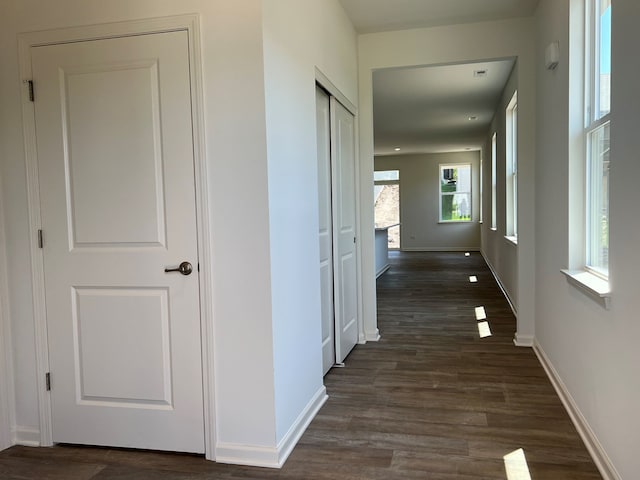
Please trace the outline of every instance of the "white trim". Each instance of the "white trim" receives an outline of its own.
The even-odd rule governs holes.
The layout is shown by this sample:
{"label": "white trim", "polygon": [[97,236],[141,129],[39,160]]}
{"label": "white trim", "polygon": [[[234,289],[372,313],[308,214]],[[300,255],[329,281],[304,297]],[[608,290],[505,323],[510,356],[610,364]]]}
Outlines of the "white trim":
{"label": "white trim", "polygon": [[598,303],[607,310],[610,310],[611,292],[610,285],[608,281],[586,270],[572,270],[564,269],[560,271],[566,276],[567,282]]}
{"label": "white trim", "polygon": [[373,332],[366,332],[365,335],[365,342],[360,342],[363,343],[370,341],[376,342],[380,340],[382,338],[377,327]]}
{"label": "white trim", "polygon": [[[18,38],[21,81],[31,79],[31,50],[32,46],[176,31],[186,31],[189,39],[189,63],[191,83],[193,130],[199,260],[200,266],[200,290],[205,293],[200,296],[203,373],[205,449],[207,459],[215,460],[216,431],[215,427],[214,364],[213,345],[214,331],[213,310],[211,298],[212,277],[206,154],[204,130],[203,89],[201,55],[200,19],[198,13],[173,16],[66,28],[19,34]],[[34,311],[36,355],[36,366],[40,428],[40,445],[52,446],[50,395],[44,389],[44,378],[48,368],[48,352],[43,260],[42,251],[37,247],[36,234],[41,225],[39,187],[35,130],[35,113],[25,85],[22,90],[23,123],[27,180],[31,262]]]}
{"label": "white trim", "polygon": [[347,98],[331,81],[323,72],[316,67],[315,72],[316,83],[320,85],[324,89],[332,96],[333,96],[355,117],[357,117],[357,107],[347,99]]}
{"label": "white trim", "polygon": [[515,335],[513,341],[515,346],[522,347],[533,347],[535,342],[535,339],[533,335],[520,335],[517,331]]}
{"label": "white trim", "polygon": [[4,219],[2,198],[0,198],[0,346],[1,350],[0,357],[0,451],[14,444],[12,429],[15,422],[15,403],[13,375],[13,366],[10,317],[8,313],[9,308],[8,293],[6,251],[6,244],[4,232]]}
{"label": "white trim", "polygon": [[376,279],[378,278],[388,270],[389,270],[391,266],[392,265],[388,263],[382,267],[376,274]]}
{"label": "white trim", "polygon": [[548,376],[566,410],[604,480],[621,480],[622,478],[611,461],[597,437],[593,431],[561,378],[539,343],[536,341],[533,348],[540,362]]}
{"label": "white trim", "polygon": [[13,430],[14,444],[19,445],[25,446],[36,447],[41,446],[41,432],[36,428],[30,427],[26,427],[18,426]]}
{"label": "white trim", "polygon": [[316,393],[276,447],[270,447],[219,442],[216,449],[216,462],[223,463],[272,468],[281,468],[306,429],[328,398],[325,387],[323,385]]}
{"label": "white trim", "polygon": [[473,247],[407,247],[400,249],[400,251],[413,252],[472,252],[480,252],[480,247],[475,246]]}
{"label": "white trim", "polygon": [[[479,251],[491,272],[499,287],[507,301],[515,317],[518,317],[517,310],[508,293],[506,289],[502,283],[496,271],[491,263],[486,256],[483,251]],[[533,338],[532,336],[518,336],[518,332],[515,333],[516,338],[520,338],[523,342],[530,337]],[[532,343],[528,345],[515,343],[519,346],[532,346]]]}

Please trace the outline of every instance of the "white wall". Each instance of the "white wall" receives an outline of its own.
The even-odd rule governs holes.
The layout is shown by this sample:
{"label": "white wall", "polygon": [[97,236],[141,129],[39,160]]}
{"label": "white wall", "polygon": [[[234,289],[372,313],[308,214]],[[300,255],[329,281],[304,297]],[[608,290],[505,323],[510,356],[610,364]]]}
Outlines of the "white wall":
{"label": "white wall", "polygon": [[3,215],[4,209],[2,203],[2,199],[0,196],[0,450],[8,447],[12,445],[13,441],[12,427],[14,423],[13,417],[15,409],[14,401],[12,357],[11,335],[8,312],[7,263],[5,255],[6,249]]}
{"label": "white wall", "polygon": [[[507,192],[506,183],[507,166],[506,149],[506,109],[518,86],[517,63],[504,89],[483,148],[483,213],[482,236],[482,253],[498,278],[513,307],[517,312],[518,298],[518,247],[513,242],[506,239],[507,232],[506,217],[507,213],[506,196]],[[497,162],[496,177],[497,194],[496,203],[496,230],[491,229],[492,165],[491,149],[493,132],[497,133],[496,164]],[[520,217],[520,223],[528,222],[528,216]]]}
{"label": "white wall", "polygon": [[[535,76],[534,63],[535,47],[533,18],[510,20],[369,34],[359,36],[359,61],[360,171],[362,186],[360,197],[362,207],[361,228],[364,242],[363,255],[363,278],[374,278],[374,252],[364,250],[373,247],[373,146],[372,73],[373,69],[468,62],[500,58],[517,57],[520,77],[519,90],[519,108],[520,130],[519,182],[520,218],[526,220],[520,222],[518,258],[518,317],[517,340],[519,344],[529,345],[533,342],[535,310],[535,215],[534,211],[535,149]],[[371,322],[364,327],[368,333],[375,330],[375,282],[364,284],[365,321]]]}
{"label": "white wall", "polygon": [[[401,250],[432,251],[463,250],[480,250],[479,200],[479,152],[453,152],[433,154],[380,156],[374,158],[375,170],[391,170],[396,169],[400,171],[400,200]],[[439,164],[464,164],[472,164],[472,222],[439,223]]]}
{"label": "white wall", "polygon": [[337,0],[266,0],[264,4],[264,36],[270,227],[272,296],[274,334],[276,421],[276,438],[279,443],[301,412],[320,394],[324,396],[322,375],[319,256],[318,231],[318,199],[315,73],[316,66],[353,104],[357,103],[357,54],[356,33]]}
{"label": "white wall", "polygon": [[[569,185],[573,182],[568,176],[569,143],[574,139],[569,133],[569,75],[568,71],[569,1],[542,0],[537,11],[537,48],[536,73],[538,85],[538,116],[536,196],[537,223],[536,340],[549,359],[573,400],[622,479],[634,479],[640,471],[640,458],[636,452],[640,441],[640,384],[638,380],[640,324],[638,320],[638,289],[637,273],[640,269],[640,221],[637,213],[640,197],[637,181],[640,176],[640,137],[637,131],[637,113],[640,109],[637,87],[640,81],[640,65],[637,61],[637,20],[640,16],[640,4],[635,0],[616,0],[613,6],[612,97],[612,122],[610,192],[610,278],[612,290],[611,310],[607,311],[567,283],[560,271],[571,263],[569,247]],[[560,41],[561,57],[559,67],[553,73],[544,69],[544,47],[554,40]]]}
{"label": "white wall", "polygon": [[201,14],[206,133],[213,247],[211,267],[215,290],[204,294],[213,295],[215,332],[217,434],[220,443],[271,447],[275,440],[272,331],[271,326],[271,286],[263,66],[261,1],[255,0],[237,2],[226,0],[120,0],[108,1],[60,0],[56,2],[27,1],[3,2],[0,20],[0,97],[4,99],[0,115],[0,150],[7,245],[8,269],[13,272],[9,292],[10,315],[13,338],[16,387],[16,422],[19,440],[22,434],[37,434],[39,427],[35,378],[33,313],[31,305],[31,287],[24,159],[21,118],[21,82],[18,73],[16,35],[20,32],[195,12]]}
{"label": "white wall", "polygon": [[315,110],[315,66],[353,103],[357,102],[357,55],[356,34],[337,1],[232,0],[126,0],[102,1],[60,0],[53,4],[30,0],[0,6],[0,61],[0,97],[7,99],[0,113],[2,196],[6,209],[8,268],[13,272],[9,298],[16,383],[16,425],[18,441],[37,440],[39,428],[37,396],[42,386],[35,386],[34,335],[29,262],[27,210],[20,93],[17,59],[17,34],[21,32],[197,12],[201,16],[206,135],[212,250],[212,291],[214,311],[215,405],[218,454],[250,463],[252,456],[272,465],[283,458],[282,448],[292,447],[314,408],[323,400],[317,231],[318,225]]}

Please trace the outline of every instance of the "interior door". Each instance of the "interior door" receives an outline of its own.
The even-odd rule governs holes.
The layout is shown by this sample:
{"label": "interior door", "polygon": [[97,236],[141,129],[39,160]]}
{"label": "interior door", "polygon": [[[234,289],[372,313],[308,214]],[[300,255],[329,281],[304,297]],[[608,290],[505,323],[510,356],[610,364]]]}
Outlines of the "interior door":
{"label": "interior door", "polygon": [[317,127],[318,157],[319,220],[320,269],[321,289],[322,341],[323,375],[327,373],[336,362],[334,329],[333,276],[333,236],[331,199],[330,112],[330,99],[328,93],[316,86]]}
{"label": "interior door", "polygon": [[[44,260],[54,442],[193,452],[204,452],[204,435],[199,293],[188,43],[187,32],[176,32],[33,47],[32,57],[44,251]],[[181,271],[164,272],[166,267],[175,267],[182,262],[190,262],[193,274],[185,263]]]}
{"label": "interior door", "polygon": [[336,349],[336,362],[341,364],[356,344],[358,339],[357,310],[358,291],[357,286],[356,241],[355,164],[355,141],[354,116],[332,96],[330,103],[331,117],[331,152],[332,174],[332,196],[334,251],[334,297],[336,317],[335,323]]}

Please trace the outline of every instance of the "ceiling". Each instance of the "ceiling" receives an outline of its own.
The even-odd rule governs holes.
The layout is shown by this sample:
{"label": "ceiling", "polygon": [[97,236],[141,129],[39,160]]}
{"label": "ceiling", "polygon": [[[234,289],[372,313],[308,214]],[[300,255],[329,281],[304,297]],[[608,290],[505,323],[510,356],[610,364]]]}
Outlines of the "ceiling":
{"label": "ceiling", "polygon": [[[483,63],[379,70],[373,73],[375,154],[380,155],[473,150],[479,149],[492,119],[501,94],[516,60],[508,59]],[[532,16],[540,0],[339,0],[359,34],[414,28],[451,25]],[[487,69],[486,77],[473,77],[474,70]],[[471,115],[476,120],[468,120]]]}
{"label": "ceiling", "polygon": [[531,16],[540,0],[339,0],[359,33],[367,33],[383,31],[457,24]]}
{"label": "ceiling", "polygon": [[[377,70],[373,74],[374,138],[376,155],[449,152],[479,149],[487,133],[502,92],[515,63],[514,59],[465,64]],[[480,76],[483,70],[486,75]]]}

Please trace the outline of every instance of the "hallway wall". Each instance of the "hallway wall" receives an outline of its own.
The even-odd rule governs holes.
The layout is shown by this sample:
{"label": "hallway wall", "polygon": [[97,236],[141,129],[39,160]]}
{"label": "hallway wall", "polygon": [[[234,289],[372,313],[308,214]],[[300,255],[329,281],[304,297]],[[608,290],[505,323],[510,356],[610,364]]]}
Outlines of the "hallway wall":
{"label": "hallway wall", "polygon": [[[506,108],[518,87],[518,64],[516,63],[502,94],[483,147],[483,199],[482,250],[483,256],[497,276],[514,309],[518,312],[518,252],[519,246],[505,238],[506,232],[506,217],[507,213],[506,196],[507,191],[506,184],[507,165],[506,152]],[[497,145],[496,151],[497,169],[496,181],[497,193],[496,211],[497,217],[496,230],[491,229],[492,163],[491,149],[492,145],[492,138],[494,131],[496,135]],[[528,223],[527,206],[519,202],[519,206],[523,216],[518,216],[520,224]]]}
{"label": "hallway wall", "polygon": [[[570,0],[542,0],[536,14],[537,34],[536,75],[538,90],[536,197],[537,252],[536,281],[536,342],[548,359],[595,442],[602,447],[600,462],[611,468],[610,478],[637,479],[640,464],[637,448],[640,443],[640,385],[638,381],[640,322],[638,318],[638,273],[640,269],[640,221],[637,211],[640,195],[637,183],[640,176],[640,137],[637,130],[640,101],[637,90],[640,79],[640,64],[637,60],[637,21],[640,16],[640,3],[635,0],[614,0],[612,10],[612,118],[610,192],[610,257],[611,309],[607,310],[567,282],[560,270],[569,267],[576,268],[575,250],[569,240],[573,222],[581,222],[581,212],[571,211],[573,184],[582,181],[569,175],[572,142],[580,140],[582,118],[570,118],[571,92],[575,90],[568,64],[575,59],[569,52],[570,33],[569,26],[574,19],[581,23],[569,10]],[[557,70],[549,71],[544,68],[544,49],[551,41],[559,41],[561,56]],[[581,83],[581,72],[576,72],[577,82]],[[581,0],[572,0],[577,7]]]}

